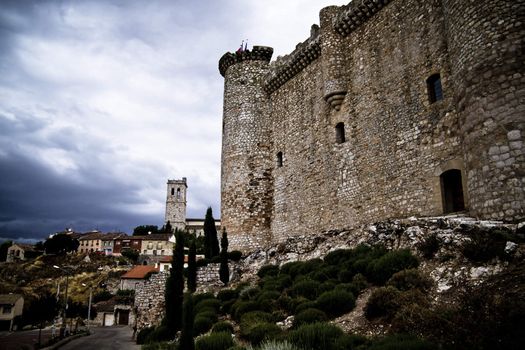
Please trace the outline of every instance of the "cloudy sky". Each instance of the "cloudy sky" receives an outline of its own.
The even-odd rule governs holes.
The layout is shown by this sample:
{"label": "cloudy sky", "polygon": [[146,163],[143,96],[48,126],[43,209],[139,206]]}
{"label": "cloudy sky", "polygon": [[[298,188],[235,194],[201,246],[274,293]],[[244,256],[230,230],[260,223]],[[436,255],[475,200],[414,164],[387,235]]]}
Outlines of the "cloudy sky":
{"label": "cloudy sky", "polygon": [[212,206],[216,218],[220,217],[220,166],[222,99],[223,80],[217,69],[218,59],[227,51],[236,51],[242,39],[248,39],[248,44],[274,46],[274,58],[291,52],[297,43],[308,38],[311,24],[319,22],[318,13],[323,6],[347,4],[348,0],[216,0],[48,0],[0,0],[0,239],[30,240],[43,238],[49,234],[70,227],[77,231],[99,230],[131,232],[138,224],[163,224],[167,179],[188,177],[188,217],[202,217],[207,207]]}

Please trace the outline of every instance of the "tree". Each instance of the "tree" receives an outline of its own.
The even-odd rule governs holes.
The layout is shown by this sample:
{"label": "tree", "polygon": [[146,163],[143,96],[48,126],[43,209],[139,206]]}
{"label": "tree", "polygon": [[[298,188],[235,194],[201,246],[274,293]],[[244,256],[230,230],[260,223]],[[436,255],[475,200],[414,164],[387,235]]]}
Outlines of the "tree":
{"label": "tree", "polygon": [[38,325],[39,329],[39,338],[38,342],[40,345],[41,335],[41,330],[44,326],[45,322],[52,320],[56,316],[58,311],[58,307],[57,300],[55,296],[48,292],[28,303],[26,303],[26,307],[23,313],[23,323],[27,325]]}
{"label": "tree", "polygon": [[46,240],[44,244],[45,252],[48,254],[53,254],[62,255],[74,251],[78,248],[79,244],[78,240],[71,237],[71,235],[64,233],[56,234],[50,238]]}
{"label": "tree", "polygon": [[140,255],[138,251],[133,249],[124,249],[126,250],[122,250],[121,255],[127,258],[133,263],[135,264],[137,261]]}
{"label": "tree", "polygon": [[195,292],[197,284],[197,276],[196,253],[196,244],[195,240],[192,240],[190,245],[188,257],[188,277],[187,282],[188,290],[191,292]]}
{"label": "tree", "polygon": [[219,275],[221,281],[226,285],[228,284],[229,280],[228,254],[228,242],[227,233],[225,229],[223,229],[223,232],[221,240],[220,264]]}
{"label": "tree", "polygon": [[212,258],[219,255],[219,244],[217,236],[217,232],[212,212],[212,208],[208,207],[205,217],[204,224],[205,248],[205,258]]}
{"label": "tree", "polygon": [[188,293],[185,298],[184,304],[183,317],[183,325],[180,339],[180,343],[179,350],[194,350],[195,348],[194,340],[193,335],[194,315],[193,306],[193,300],[192,295]]}
{"label": "tree", "polygon": [[172,337],[174,337],[177,331],[181,329],[182,325],[182,311],[184,295],[183,293],[184,287],[184,279],[183,275],[184,263],[184,237],[181,232],[177,231],[175,248],[173,252],[172,264],[169,276],[166,283],[165,292],[165,302],[166,314],[164,322]]}
{"label": "tree", "polygon": [[163,226],[159,232],[166,233],[173,233],[173,228],[169,220],[168,220],[164,226]]}
{"label": "tree", "polygon": [[158,226],[156,225],[141,225],[136,227],[135,227],[133,231],[133,236],[139,236],[148,235],[149,233],[154,234],[159,232]]}
{"label": "tree", "polygon": [[7,252],[8,248],[14,243],[11,241],[4,241],[0,246],[0,261],[6,261],[7,256]]}

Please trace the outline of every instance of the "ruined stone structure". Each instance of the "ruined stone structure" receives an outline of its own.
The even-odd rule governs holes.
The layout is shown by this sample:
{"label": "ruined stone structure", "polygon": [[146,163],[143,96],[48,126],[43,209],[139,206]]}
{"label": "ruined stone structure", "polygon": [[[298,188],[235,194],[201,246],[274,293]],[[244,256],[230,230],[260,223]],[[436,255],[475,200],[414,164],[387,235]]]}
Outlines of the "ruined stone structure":
{"label": "ruined stone structure", "polygon": [[250,51],[224,54],[219,63],[220,73],[225,77],[222,160],[222,225],[228,231],[231,249],[250,250],[297,235],[351,227],[392,217],[428,216],[461,211],[478,218],[515,221],[525,218],[525,148],[523,143],[525,119],[525,78],[524,74],[525,0],[458,1],[454,0],[355,0],[346,6],[330,6],[320,11],[320,26],[313,25],[310,37],[290,54],[271,63],[272,47],[256,46]]}

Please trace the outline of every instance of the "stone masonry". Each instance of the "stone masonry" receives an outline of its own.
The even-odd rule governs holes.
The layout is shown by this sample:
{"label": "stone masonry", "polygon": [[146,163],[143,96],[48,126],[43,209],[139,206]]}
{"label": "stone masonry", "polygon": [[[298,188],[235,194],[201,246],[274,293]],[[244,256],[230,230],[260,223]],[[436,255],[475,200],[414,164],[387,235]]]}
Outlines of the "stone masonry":
{"label": "stone masonry", "polygon": [[460,211],[477,218],[515,222],[525,218],[525,54],[525,0],[460,1],[454,0],[355,0],[345,6],[330,6],[320,11],[320,26],[312,26],[310,37],[289,54],[270,63],[273,49],[261,46],[237,54],[227,53],[219,60],[219,71],[225,78],[223,122],[221,205],[222,224],[229,234],[231,249],[250,251],[297,236],[330,230],[341,230],[394,217],[431,216]]}

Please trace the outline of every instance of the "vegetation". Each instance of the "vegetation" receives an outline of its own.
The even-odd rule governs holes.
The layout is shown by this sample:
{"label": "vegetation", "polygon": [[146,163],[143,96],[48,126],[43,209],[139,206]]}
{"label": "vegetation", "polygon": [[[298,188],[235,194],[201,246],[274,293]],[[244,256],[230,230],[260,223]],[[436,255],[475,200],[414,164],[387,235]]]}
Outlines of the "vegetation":
{"label": "vegetation", "polygon": [[234,345],[233,340],[230,333],[224,332],[222,333],[212,333],[209,335],[199,338],[196,342],[195,346],[196,350],[226,350]]}
{"label": "vegetation", "polygon": [[137,263],[139,256],[140,255],[138,251],[134,249],[124,249],[123,251],[122,249],[121,255],[126,258],[133,264]]}
{"label": "vegetation", "polygon": [[230,275],[228,264],[228,242],[227,233],[225,229],[223,229],[223,234],[221,240],[220,263],[220,267],[219,272],[220,280],[226,285],[228,284],[229,280],[229,273]]}
{"label": "vegetation", "polygon": [[184,236],[179,232],[177,232],[175,248],[173,252],[172,264],[169,276],[166,283],[165,296],[166,314],[163,324],[166,325],[172,338],[174,337],[176,332],[182,328],[182,314],[183,300],[184,278],[183,274],[184,264]]}
{"label": "vegetation", "polygon": [[205,249],[205,258],[210,259],[219,255],[219,244],[217,236],[217,232],[212,212],[212,208],[208,207],[205,217],[204,224]]}
{"label": "vegetation", "polygon": [[194,350],[195,348],[193,329],[194,325],[193,299],[191,294],[187,294],[185,298],[184,304],[183,315],[183,326],[180,339],[180,350]]}
{"label": "vegetation", "polygon": [[13,242],[8,240],[1,243],[0,248],[0,262],[5,261],[6,261],[8,248],[13,244]]}
{"label": "vegetation", "polygon": [[194,293],[197,287],[197,275],[196,252],[196,246],[195,239],[192,239],[190,245],[188,256],[187,282],[187,286],[189,291]]}
{"label": "vegetation", "polygon": [[44,246],[46,254],[52,254],[63,255],[69,252],[76,251],[79,245],[78,240],[73,238],[68,234],[63,233],[59,234],[56,234],[50,238],[45,241]]}
{"label": "vegetation", "polygon": [[133,236],[141,236],[151,234],[149,233],[154,234],[159,232],[158,226],[156,225],[142,225],[135,227],[133,231]]}

